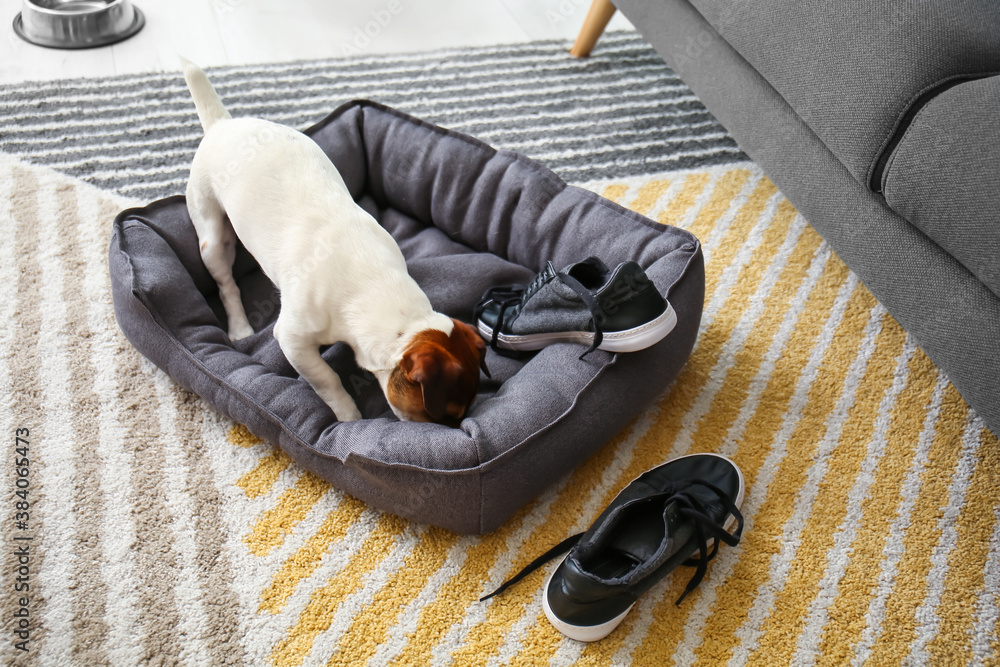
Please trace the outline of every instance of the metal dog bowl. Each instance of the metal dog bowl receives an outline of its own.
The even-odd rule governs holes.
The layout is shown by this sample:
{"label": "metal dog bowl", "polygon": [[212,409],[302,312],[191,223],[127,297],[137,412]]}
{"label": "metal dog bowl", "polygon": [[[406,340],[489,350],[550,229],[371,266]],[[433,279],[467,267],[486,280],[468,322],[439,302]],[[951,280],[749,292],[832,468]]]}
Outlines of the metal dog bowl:
{"label": "metal dog bowl", "polygon": [[132,5],[131,0],[23,0],[22,11],[15,17],[13,25],[15,32],[23,39],[33,44],[53,48],[72,49],[87,48],[108,45],[125,39],[135,34],[143,27],[145,20],[140,10]]}

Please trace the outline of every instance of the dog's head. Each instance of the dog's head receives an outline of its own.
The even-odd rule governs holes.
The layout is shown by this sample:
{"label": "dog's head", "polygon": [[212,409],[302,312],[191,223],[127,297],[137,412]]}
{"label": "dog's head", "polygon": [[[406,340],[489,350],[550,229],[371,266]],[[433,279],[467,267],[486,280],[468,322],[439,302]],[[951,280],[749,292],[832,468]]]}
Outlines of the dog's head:
{"label": "dog's head", "polygon": [[434,329],[423,331],[414,336],[405,350],[401,360],[391,374],[386,387],[386,396],[394,412],[402,419],[412,421],[435,422],[455,426],[466,414],[477,394],[481,369],[489,378],[489,372],[485,364],[486,346],[476,330],[464,323],[454,320],[454,326],[450,336],[439,330]]}

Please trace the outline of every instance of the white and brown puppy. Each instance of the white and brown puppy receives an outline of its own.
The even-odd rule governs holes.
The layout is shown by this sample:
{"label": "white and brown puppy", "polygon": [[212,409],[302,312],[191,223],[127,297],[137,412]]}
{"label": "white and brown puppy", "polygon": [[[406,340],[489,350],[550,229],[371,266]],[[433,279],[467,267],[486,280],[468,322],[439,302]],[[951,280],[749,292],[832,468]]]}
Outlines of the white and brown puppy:
{"label": "white and brown puppy", "polygon": [[403,420],[455,423],[465,415],[478,390],[480,368],[485,372],[485,344],[473,327],[434,311],[426,295],[408,274],[403,255],[390,234],[354,202],[339,172],[317,144],[297,130],[259,119],[232,119],[202,70],[185,59],[183,71],[205,133],[192,164],[187,193],[188,210],[197,233],[204,264],[216,282],[229,320],[229,338],[236,340],[252,334],[232,273],[237,237],[281,292],[281,311],[272,333],[290,363],[327,403],[341,422],[360,419],[359,410],[336,374],[320,355],[319,346],[345,341],[355,352],[357,364],[375,375],[394,413]]}

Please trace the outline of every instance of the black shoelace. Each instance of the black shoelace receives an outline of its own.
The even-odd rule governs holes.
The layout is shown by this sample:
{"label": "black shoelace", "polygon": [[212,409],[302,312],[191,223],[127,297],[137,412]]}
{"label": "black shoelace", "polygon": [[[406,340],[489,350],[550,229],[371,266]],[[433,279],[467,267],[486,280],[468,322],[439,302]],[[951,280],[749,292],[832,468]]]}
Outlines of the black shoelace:
{"label": "black shoelace", "polygon": [[[701,480],[691,480],[677,483],[660,493],[650,496],[648,500],[662,500],[664,505],[670,502],[675,502],[679,505],[678,511],[681,516],[692,521],[696,540],[698,544],[699,556],[686,559],[682,564],[695,567],[696,571],[675,604],[679,605],[687,595],[701,583],[707,571],[707,563],[714,558],[718,551],[720,541],[734,547],[740,542],[744,523],[743,516],[730,498],[716,486]],[[502,592],[554,558],[570,551],[579,541],[585,533],[579,533],[564,540],[537,558],[491,593],[482,597],[479,601],[484,601]],[[737,525],[735,532],[730,533],[710,518],[700,500],[687,490],[696,484],[713,491],[723,503],[729,515],[736,517]],[[708,538],[715,538],[710,552],[707,544]]]}
{"label": "black shoelace", "polygon": [[578,358],[582,359],[599,347],[603,340],[602,324],[606,321],[606,316],[602,307],[591,291],[575,278],[565,273],[555,271],[549,261],[548,265],[549,271],[540,272],[527,287],[512,285],[491,288],[484,294],[476,308],[475,317],[479,319],[486,304],[491,301],[498,304],[499,312],[491,337],[490,346],[493,351],[503,355],[512,356],[508,350],[504,350],[497,345],[498,337],[508,316],[508,310],[512,311],[509,315],[517,317],[525,303],[545,284],[551,280],[552,275],[578,294],[591,313],[594,327],[594,338],[590,347]]}

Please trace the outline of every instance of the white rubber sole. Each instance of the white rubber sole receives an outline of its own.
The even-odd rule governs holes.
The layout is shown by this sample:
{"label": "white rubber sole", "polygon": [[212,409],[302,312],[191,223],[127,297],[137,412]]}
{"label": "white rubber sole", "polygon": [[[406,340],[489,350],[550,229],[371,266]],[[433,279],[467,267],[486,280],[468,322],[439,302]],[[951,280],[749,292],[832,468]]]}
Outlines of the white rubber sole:
{"label": "white rubber sole", "polygon": [[557,618],[549,605],[547,592],[550,580],[555,575],[555,570],[545,585],[542,604],[546,617],[555,628],[566,637],[582,642],[591,642],[601,640],[608,635],[623,621],[634,605],[630,605],[626,610],[614,618],[602,624],[591,626],[577,626],[566,623]]}
{"label": "white rubber sole", "polygon": [[[548,579],[543,590],[543,597],[542,606],[548,620],[557,630],[568,638],[583,642],[591,642],[600,640],[607,636],[623,621],[634,605],[630,605],[626,610],[617,616],[601,624],[590,626],[578,626],[567,623],[556,617],[548,602],[548,591],[551,580],[558,569],[558,565]],[[735,462],[723,455],[709,452],[699,454],[691,454],[679,457],[670,460],[677,460],[693,456],[711,455],[729,461],[737,471],[739,478],[738,494],[733,504],[740,510],[744,499],[745,484],[742,472]],[[728,532],[738,523],[735,517],[729,516],[723,528]],[[707,548],[711,549],[715,542],[714,538],[710,538],[706,544]]]}
{"label": "white rubber sole", "polygon": [[[668,301],[666,310],[654,320],[635,328],[622,331],[604,333],[602,341],[598,348],[610,352],[635,352],[651,346],[666,337],[676,325],[677,321],[676,313]],[[516,351],[536,351],[555,343],[564,342],[577,343],[589,346],[593,343],[594,334],[590,332],[560,332],[523,335],[513,335],[500,333],[497,338],[498,347]],[[493,329],[480,320],[477,324],[480,334],[487,340],[492,340]]]}

